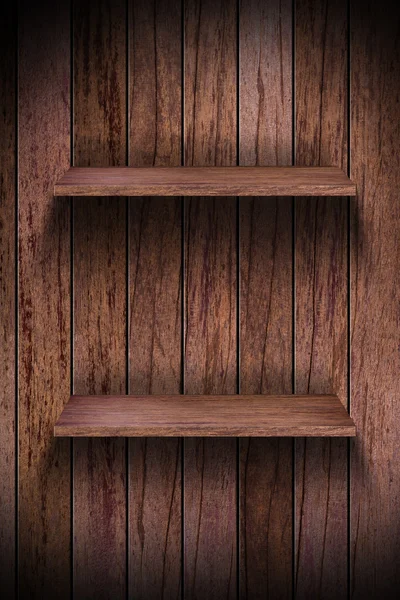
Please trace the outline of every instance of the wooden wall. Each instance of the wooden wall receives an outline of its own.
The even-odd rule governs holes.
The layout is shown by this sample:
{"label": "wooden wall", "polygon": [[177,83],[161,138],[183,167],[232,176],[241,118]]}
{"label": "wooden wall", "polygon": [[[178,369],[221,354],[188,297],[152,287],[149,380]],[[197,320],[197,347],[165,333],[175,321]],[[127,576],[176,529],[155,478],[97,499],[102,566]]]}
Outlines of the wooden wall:
{"label": "wooden wall", "polygon": [[[0,588],[2,598],[115,599],[334,599],[397,598],[400,591],[400,456],[399,331],[400,199],[400,13],[398,5],[376,0],[126,0],[21,2],[1,7],[0,294]],[[51,428],[71,393],[246,393],[337,392],[354,417],[358,432],[356,441],[289,439],[124,439],[55,441]],[[358,183],[358,198],[165,198],[54,199],[52,184],[71,165],[338,165]]]}

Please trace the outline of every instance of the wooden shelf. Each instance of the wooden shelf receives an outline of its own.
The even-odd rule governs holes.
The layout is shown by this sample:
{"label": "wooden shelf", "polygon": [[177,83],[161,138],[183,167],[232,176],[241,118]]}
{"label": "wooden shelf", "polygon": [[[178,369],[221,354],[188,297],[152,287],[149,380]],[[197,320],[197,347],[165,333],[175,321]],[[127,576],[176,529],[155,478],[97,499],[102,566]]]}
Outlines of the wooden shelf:
{"label": "wooden shelf", "polygon": [[326,437],[355,436],[355,425],[336,395],[274,396],[250,395],[199,396],[173,395],[171,396],[72,396],[55,426],[54,433],[57,437],[130,437],[157,436],[165,437],[186,436],[196,436],[245,437],[250,436],[265,437],[298,436]]}
{"label": "wooden shelf", "polygon": [[355,196],[357,187],[339,168],[333,167],[181,167],[170,168],[162,167],[138,168],[81,168],[73,167],[55,184],[54,196]]}

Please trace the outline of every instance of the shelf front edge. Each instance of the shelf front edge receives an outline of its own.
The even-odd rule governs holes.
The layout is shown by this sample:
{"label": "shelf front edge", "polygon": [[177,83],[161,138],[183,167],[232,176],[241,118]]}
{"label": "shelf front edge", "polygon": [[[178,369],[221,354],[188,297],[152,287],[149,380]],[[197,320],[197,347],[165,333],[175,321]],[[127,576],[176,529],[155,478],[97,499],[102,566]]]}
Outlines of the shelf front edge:
{"label": "shelf front edge", "polygon": [[279,187],[245,189],[226,185],[222,188],[208,188],[204,189],[198,186],[194,187],[172,187],[159,189],[155,188],[149,188],[139,189],[135,187],[108,186],[107,190],[103,187],[90,186],[90,190],[87,186],[74,186],[55,184],[54,191],[54,197],[176,197],[199,196],[224,197],[228,196],[243,197],[354,197],[356,193],[355,185],[343,186],[335,186],[331,188],[311,186],[296,187],[292,189],[288,186],[283,190]]}
{"label": "shelf front edge", "polygon": [[274,430],[254,429],[250,431],[246,431],[233,429],[213,430],[208,429],[204,431],[197,428],[178,432],[158,429],[141,429],[139,434],[137,430],[127,427],[118,429],[108,428],[98,429],[94,430],[91,428],[75,430],[73,427],[69,428],[54,426],[54,437],[96,437],[100,438],[105,437],[167,437],[171,438],[178,437],[262,437],[266,438],[285,437],[356,437],[356,430],[354,425],[336,427],[315,427],[313,432],[310,432],[309,428],[305,427],[303,432],[300,428],[293,429],[289,428],[285,430],[278,428]]}

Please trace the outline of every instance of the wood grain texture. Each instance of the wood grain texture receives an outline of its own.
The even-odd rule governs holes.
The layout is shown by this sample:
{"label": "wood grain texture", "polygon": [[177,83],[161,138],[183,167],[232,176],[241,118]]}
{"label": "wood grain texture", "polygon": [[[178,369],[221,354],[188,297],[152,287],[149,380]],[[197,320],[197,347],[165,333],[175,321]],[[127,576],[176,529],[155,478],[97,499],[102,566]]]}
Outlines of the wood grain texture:
{"label": "wood grain texture", "polygon": [[[185,393],[236,393],[236,243],[236,219],[235,198],[225,198],[217,201],[210,199],[188,199],[185,204]],[[228,0],[206,1],[186,0],[185,5],[185,110],[184,114],[185,166],[233,166],[236,162],[236,2]],[[185,441],[184,497],[185,503],[184,528],[184,598],[236,598],[236,512],[236,442],[232,440],[199,440]]]}
{"label": "wood grain texture", "polygon": [[180,598],[181,571],[181,440],[150,438],[143,437],[130,440],[130,556],[130,580],[129,593],[131,598],[176,598]]}
{"label": "wood grain texture", "polygon": [[[129,202],[129,282],[130,296],[129,319],[129,392],[139,394],[179,393],[181,384],[181,293],[182,283],[181,260],[181,200],[177,198],[139,198]],[[181,165],[181,0],[170,0],[161,3],[154,1],[130,2],[130,126],[129,130],[130,152],[130,166]],[[146,600],[161,598],[179,599],[181,595],[181,563],[182,555],[181,532],[181,440],[152,439],[129,440],[129,597]]]}
{"label": "wood grain texture", "polygon": [[[241,393],[274,393],[291,391],[292,349],[292,282],[291,201],[258,198],[253,200],[241,199],[240,244],[241,302],[240,357]],[[267,590],[269,597],[288,598],[291,594],[292,564],[292,443],[287,440],[264,440],[251,439],[241,441],[240,485],[241,493],[240,501],[241,527],[240,545],[241,557],[241,598],[264,598]]]}
{"label": "wood grain texture", "polygon": [[[11,133],[11,112],[0,111],[1,146],[0,213],[0,377],[2,398],[0,412],[0,548],[0,595],[12,577],[13,502],[19,522],[19,594],[20,598],[70,598],[70,440],[52,440],[53,427],[70,395],[70,205],[75,205],[77,225],[83,199],[52,198],[54,184],[70,166],[69,137],[74,131],[70,118],[70,77],[74,69],[80,77],[73,99],[80,98],[75,112],[76,164],[101,166],[125,164],[125,88],[130,86],[130,152],[132,165],[173,165],[179,147],[175,118],[179,111],[180,74],[176,74],[176,44],[184,42],[175,22],[174,1],[129,3],[130,33],[125,30],[126,5],[90,2],[93,20],[79,19],[87,4],[23,0],[19,3],[19,129]],[[313,0],[299,0],[296,36],[303,50],[297,52],[297,147],[306,164],[335,164],[346,168],[346,62],[351,60],[351,172],[360,194],[351,204],[351,405],[359,435],[351,449],[350,498],[343,504],[342,461],[330,443],[307,440],[305,458],[297,470],[298,545],[298,597],[398,598],[399,569],[398,344],[399,116],[399,13],[395,2],[351,0],[351,56],[343,54],[342,3],[317,3]],[[287,91],[278,74],[286,81],[285,58],[292,35],[285,33],[286,2],[246,0],[237,4],[240,20],[230,38],[241,42],[236,49],[221,26],[230,8],[220,0],[193,5],[187,0],[186,13],[193,14],[190,45],[191,77],[187,82],[186,113],[193,114],[191,137],[197,164],[227,164],[220,157],[239,153],[241,165],[286,164]],[[301,293],[296,354],[298,390],[338,390],[341,397],[343,354],[343,258],[340,251],[345,200],[297,201],[297,287]],[[283,200],[242,200],[239,225],[241,262],[251,261],[249,279],[251,313],[242,324],[242,389],[261,379],[265,390],[286,385],[285,322],[270,317],[263,370],[260,338],[265,329],[265,314],[285,313],[286,256]],[[131,235],[129,285],[133,283],[137,235],[142,239],[133,321],[130,379],[145,392],[172,389],[177,383],[170,342],[177,329],[167,331],[163,315],[176,311],[169,294],[157,299],[153,331],[140,310],[142,294],[150,306],[144,261],[166,272],[176,285],[173,263],[175,199],[129,201],[129,209],[138,211],[142,224]],[[98,200],[92,199],[93,214],[84,218],[79,235],[90,237],[74,270],[93,260],[93,287],[87,264],[79,278],[88,292],[79,296],[87,305],[94,290],[93,313],[99,317],[95,339],[108,342],[104,355],[94,343],[92,363],[109,364],[104,390],[128,391],[120,354],[120,329],[127,325],[119,289],[112,310],[100,292],[108,293],[112,268],[127,282],[123,252],[124,200],[112,199],[98,211]],[[278,571],[286,568],[277,531],[288,531],[276,515],[283,513],[285,483],[273,467],[282,468],[282,443],[265,458],[264,445],[252,440],[248,449],[246,528],[253,533],[248,538],[247,595],[279,595]],[[165,588],[174,598],[176,513],[160,507],[159,495],[166,494],[166,507],[173,496],[174,453],[161,445],[162,461],[143,439],[130,468],[146,491],[138,493],[137,534],[143,540],[143,565],[156,564],[151,585],[158,590],[163,571]],[[101,464],[104,480],[93,486],[89,505],[117,517],[119,530],[127,535],[121,506],[107,495],[110,487],[125,491],[117,473]],[[16,429],[20,481],[6,479],[14,467],[10,448],[13,393],[10,353],[18,334],[19,422]],[[0,103],[12,104],[10,61],[4,48],[12,27],[2,11]],[[95,512],[87,540],[100,539],[96,581],[108,580],[116,523],[101,514],[98,525],[110,521],[110,544],[103,550],[101,535],[92,536]],[[13,214],[19,218],[18,318],[13,321],[10,271],[14,241]],[[70,4],[78,16],[74,29],[93,51],[76,53],[72,71],[70,67]],[[12,193],[12,136],[19,139],[19,203],[3,202]],[[109,24],[115,11],[123,13],[123,50],[116,55],[115,30]],[[238,149],[224,118],[239,92],[239,114],[229,115],[230,123],[240,122]],[[84,363],[75,365],[76,383],[87,378],[88,342],[82,335]],[[233,63],[239,50],[239,91],[224,57]],[[351,587],[342,584],[349,548]],[[86,535],[86,503],[80,520],[79,541]],[[219,570],[220,557],[211,539],[211,559]],[[205,492],[203,513],[211,514],[214,506]],[[158,264],[149,249],[161,247],[164,255]],[[129,72],[125,73],[126,44],[130,39]],[[256,550],[268,537],[268,556]],[[109,593],[118,596],[113,582],[121,576],[117,567]],[[213,291],[227,285],[210,277]],[[164,525],[172,514],[167,544]],[[116,332],[111,350],[109,321]],[[228,543],[221,552],[224,574]],[[198,312],[188,316],[195,331]],[[103,379],[100,366],[92,390]],[[210,455],[205,453],[205,471],[209,472]],[[150,494],[149,473],[157,485]],[[138,360],[147,373],[133,369]],[[16,482],[16,496],[6,495]],[[166,546],[165,566],[158,567]],[[219,503],[217,485],[212,502]],[[207,320],[220,322],[210,311]],[[240,310],[245,307],[243,284]],[[333,313],[328,315],[333,290]],[[198,527],[186,521],[187,531]],[[350,529],[343,534],[346,518]]]}
{"label": "wood grain texture", "polygon": [[[181,209],[179,199],[137,199],[130,207],[130,382],[129,393],[179,393],[181,368],[180,346],[181,322]],[[130,447],[130,592],[134,598],[152,598],[161,597],[163,593],[169,598],[178,598],[180,593],[181,552],[181,445],[179,441],[157,439],[153,440],[130,440]]]}
{"label": "wood grain texture", "polygon": [[[296,393],[337,393],[346,406],[347,398],[347,199],[317,199],[296,200],[296,297]],[[345,1],[304,2],[298,1],[296,8],[296,165],[332,164],[346,170],[347,155],[347,5]],[[296,525],[296,577],[295,588],[296,598],[316,597],[336,600],[347,597],[347,449],[344,441],[307,441],[296,441],[295,521]]]}
{"label": "wood grain texture", "polygon": [[[84,204],[74,203],[74,362],[73,385],[75,393],[124,393],[126,389],[126,212],[124,199],[94,199]],[[77,3],[74,8],[74,152],[75,164],[83,166],[124,165],[126,157],[126,83],[125,70],[126,42],[125,1],[104,1],[97,3],[86,2]],[[74,443],[74,499],[73,516],[74,538],[74,594],[80,598],[124,598],[126,593],[126,449],[124,440],[81,440]]]}
{"label": "wood grain texture", "polygon": [[239,25],[240,45],[240,110],[239,117],[240,125],[239,154],[241,166],[290,166],[292,162],[292,138],[291,134],[292,112],[292,2],[288,0],[271,0],[267,3],[260,0],[247,0],[240,3]]}
{"label": "wood grain texture", "polygon": [[2,60],[0,64],[0,129],[2,136],[0,151],[0,300],[1,311],[0,334],[0,469],[0,588],[5,598],[14,598],[15,591],[16,495],[16,421],[16,399],[15,388],[17,368],[16,361],[15,277],[16,261],[15,243],[16,217],[15,201],[16,151],[16,54],[17,48],[16,9],[8,4],[0,9],[0,44]]}
{"label": "wood grain texture", "polygon": [[135,167],[146,166],[179,166],[181,162],[181,103],[182,59],[181,44],[182,2],[175,0],[165,0],[161,2],[154,0],[129,0],[130,20],[129,26],[130,36],[129,58],[130,90],[129,104],[130,108],[130,165]]}
{"label": "wood grain texture", "polygon": [[144,196],[223,196],[230,195],[253,196],[330,196],[355,195],[355,186],[340,169],[333,167],[311,167],[307,168],[285,167],[226,167],[215,167],[207,168],[186,167],[182,168],[108,168],[98,169],[71,168],[55,186],[55,196],[108,196],[113,195]]}
{"label": "wood grain texture", "polygon": [[[185,231],[185,394],[235,393],[236,332],[236,222],[235,200],[227,198],[218,202],[208,199],[188,201],[186,208]],[[187,440],[185,447],[185,597],[236,598],[236,445],[235,440]]]}
{"label": "wood grain texture", "polygon": [[69,3],[65,2],[54,4],[21,2],[19,6],[19,276],[19,375],[19,496],[18,509],[19,531],[19,597],[37,599],[55,597],[68,600],[70,593],[70,446],[69,441],[55,440],[52,434],[53,426],[70,394],[70,212],[68,199],[54,203],[53,185],[70,162],[70,80],[70,42]]}
{"label": "wood grain texture", "polygon": [[231,0],[185,0],[185,30],[184,34],[185,54],[184,67],[185,71],[184,108],[185,131],[184,166],[235,166],[237,152],[236,145],[236,92],[236,50],[237,46],[236,33],[236,4]]}
{"label": "wood grain texture", "polygon": [[55,426],[55,435],[84,436],[173,436],[278,436],[355,436],[355,428],[350,417],[336,395],[315,396],[219,395],[129,395],[127,396],[72,396]]}
{"label": "wood grain texture", "polygon": [[[287,198],[241,198],[240,203],[240,392],[246,394],[290,393],[292,389],[292,200]],[[240,164],[261,166],[290,165],[292,158],[292,2],[254,0],[241,3],[239,23],[240,47],[240,124],[239,147]],[[250,438],[240,441],[240,597],[244,599],[292,598],[292,441]]]}
{"label": "wood grain texture", "polygon": [[398,194],[400,183],[400,137],[399,124],[400,102],[400,49],[399,44],[400,6],[389,2],[383,4],[375,1],[352,2],[351,67],[351,144],[352,152],[351,171],[359,186],[359,194],[351,215],[352,262],[351,267],[351,409],[361,434],[351,452],[351,598],[397,598],[400,590],[399,548],[400,538],[399,520],[400,500],[399,455],[400,439],[398,425],[400,417],[399,400],[399,329],[400,249],[399,245],[400,209]]}

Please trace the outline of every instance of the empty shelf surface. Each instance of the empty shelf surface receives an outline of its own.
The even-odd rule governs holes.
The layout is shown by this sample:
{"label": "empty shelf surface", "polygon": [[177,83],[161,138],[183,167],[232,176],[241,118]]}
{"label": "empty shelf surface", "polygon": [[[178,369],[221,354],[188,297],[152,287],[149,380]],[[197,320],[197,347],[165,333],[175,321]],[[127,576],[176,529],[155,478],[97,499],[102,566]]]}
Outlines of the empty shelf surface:
{"label": "empty shelf surface", "polygon": [[164,437],[185,436],[259,436],[264,437],[287,436],[309,436],[318,437],[341,436],[355,436],[354,423],[336,395],[306,395],[274,396],[252,395],[222,395],[216,396],[206,395],[171,395],[169,396],[72,396],[63,411],[55,427],[55,436],[86,437],[120,436],[125,437],[158,436]]}
{"label": "empty shelf surface", "polygon": [[55,196],[225,196],[354,196],[356,192],[356,185],[338,167],[161,167],[137,168],[122,167],[94,168],[84,168],[72,167],[56,184],[54,190]]}

